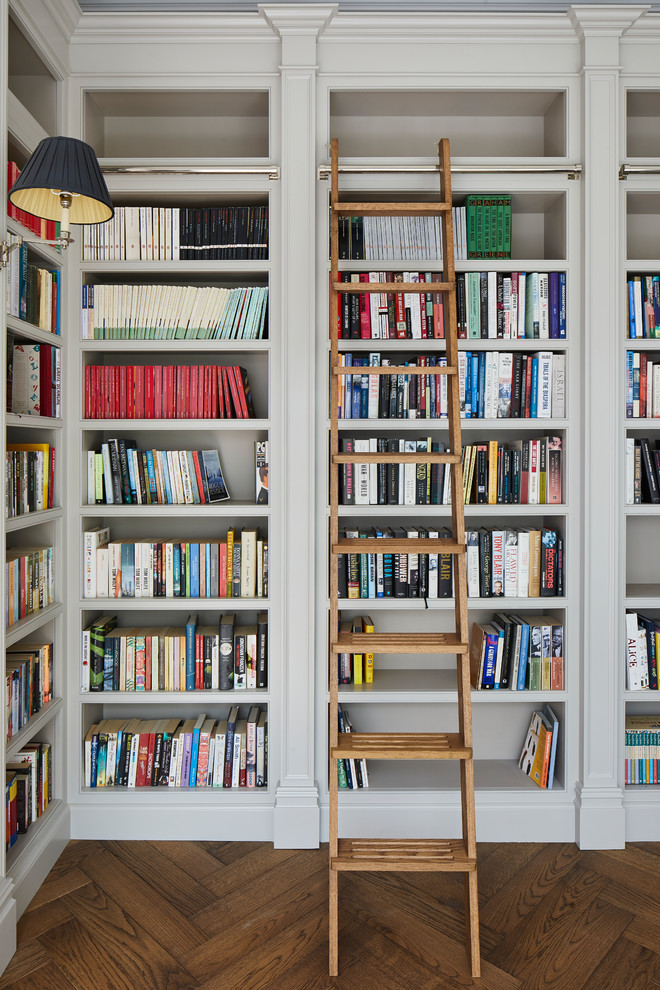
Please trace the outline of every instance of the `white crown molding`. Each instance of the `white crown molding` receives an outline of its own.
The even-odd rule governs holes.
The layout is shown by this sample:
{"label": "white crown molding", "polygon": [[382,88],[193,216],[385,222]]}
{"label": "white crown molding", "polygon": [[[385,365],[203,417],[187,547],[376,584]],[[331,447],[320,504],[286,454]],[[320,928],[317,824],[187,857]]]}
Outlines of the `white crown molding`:
{"label": "white crown molding", "polygon": [[376,21],[371,13],[340,13],[328,27],[323,37],[324,42],[352,40],[361,44],[366,41],[404,38],[417,40],[421,43],[436,43],[450,39],[462,39],[475,43],[492,44],[493,38],[505,40],[531,39],[535,41],[567,43],[575,38],[575,31],[565,13],[552,14],[456,13],[383,13]]}
{"label": "white crown molding", "polygon": [[324,31],[337,12],[339,4],[278,3],[258,4],[258,10],[274,31],[280,35],[305,34],[313,33],[319,35]]}
{"label": "white crown molding", "polygon": [[247,39],[250,43],[273,42],[273,34],[255,9],[254,13],[185,13],[181,12],[159,13],[125,12],[83,14],[70,43],[78,45],[103,44],[146,44],[153,45],[159,42],[171,43],[174,38],[186,42],[206,42]]}
{"label": "white crown molding", "polygon": [[67,52],[70,41],[82,16],[77,0],[56,0],[52,2],[45,0],[11,0],[10,9],[18,24],[22,26],[41,57],[56,77],[65,78],[69,71]]}
{"label": "white crown molding", "polygon": [[594,6],[574,5],[569,9],[569,17],[580,40],[589,37],[604,37],[621,36],[627,31],[645,14],[650,10],[650,4],[640,5],[611,4]]}

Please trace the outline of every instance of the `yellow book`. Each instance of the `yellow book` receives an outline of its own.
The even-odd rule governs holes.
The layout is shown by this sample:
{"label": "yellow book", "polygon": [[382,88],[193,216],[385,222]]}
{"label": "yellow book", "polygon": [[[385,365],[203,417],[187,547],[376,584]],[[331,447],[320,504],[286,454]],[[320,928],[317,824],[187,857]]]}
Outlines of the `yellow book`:
{"label": "yellow book", "polygon": [[[363,657],[362,653],[353,653],[353,684],[363,684]],[[360,618],[353,619],[352,628],[352,633],[356,634],[362,632],[362,622]]]}
{"label": "yellow book", "polygon": [[229,528],[227,534],[227,567],[226,584],[227,588],[226,593],[226,597],[232,597],[233,569],[233,548],[235,536],[235,529]]}
{"label": "yellow book", "polygon": [[[363,655],[364,681],[368,684],[373,683],[373,670],[374,654],[366,652]],[[368,616],[362,616],[362,633],[374,633],[374,629],[373,620]]]}
{"label": "yellow book", "polygon": [[492,439],[488,444],[488,504],[497,504],[497,499],[498,458],[498,441]]}

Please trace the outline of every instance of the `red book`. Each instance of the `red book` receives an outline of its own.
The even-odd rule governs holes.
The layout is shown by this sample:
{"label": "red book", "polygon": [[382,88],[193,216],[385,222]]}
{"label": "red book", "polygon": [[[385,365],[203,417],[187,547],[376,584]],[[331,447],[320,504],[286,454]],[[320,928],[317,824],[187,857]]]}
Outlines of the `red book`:
{"label": "red book", "polygon": [[530,419],[531,409],[531,391],[533,358],[529,354],[526,358],[526,378],[525,401],[525,417]]}
{"label": "red book", "polygon": [[50,446],[49,478],[48,505],[49,509],[54,507],[54,488],[55,456],[55,450],[54,446]]}
{"label": "red book", "polygon": [[197,366],[198,384],[198,392],[197,403],[196,418],[200,419],[204,417],[204,366],[201,365]]}
{"label": "red book", "polygon": [[[370,311],[370,296],[366,293],[360,293],[359,298],[360,328],[360,335],[361,339],[371,339],[372,333]],[[369,283],[369,277],[368,273],[364,272],[359,274],[359,282]]]}
{"label": "red book", "polygon": [[145,419],[145,368],[141,365],[135,366],[135,418],[140,419]]}
{"label": "red book", "polygon": [[195,470],[200,497],[200,503],[205,504],[206,502],[202,479],[202,469],[199,460],[199,456],[197,451],[192,451],[192,454]]}
{"label": "red book", "polygon": [[202,384],[202,413],[201,418],[209,418],[210,412],[210,406],[211,400],[210,393],[211,369],[208,365],[200,366],[200,372]]}
{"label": "red book", "polygon": [[182,418],[183,395],[182,393],[180,373],[180,366],[169,365],[168,368],[168,398],[169,402],[168,406],[169,412],[168,418]]}
{"label": "red book", "polygon": [[41,344],[39,352],[40,394],[40,409],[41,415],[49,417],[53,416],[52,403],[52,345],[45,344]]}
{"label": "red book", "polygon": [[189,418],[198,418],[198,381],[199,365],[192,365],[190,368],[190,383]]}
{"label": "red book", "polygon": [[227,597],[227,544],[225,540],[219,543],[219,597],[223,598]]}
{"label": "red book", "polygon": [[110,368],[106,377],[107,381],[106,393],[107,409],[107,414],[116,419],[120,417],[120,396],[122,368],[118,365]]}
{"label": "red book", "polygon": [[127,418],[132,419],[136,418],[135,385],[135,365],[127,366]]}
{"label": "red book", "polygon": [[[20,174],[20,170],[15,162],[11,161],[8,161],[7,166],[7,190],[10,191]],[[19,219],[19,209],[11,203],[8,198],[7,205],[7,215],[12,219],[18,221]]]}
{"label": "red book", "polygon": [[181,385],[180,392],[182,396],[182,405],[181,416],[186,419],[191,418],[190,407],[190,372],[191,370],[189,365],[185,365],[180,367],[181,381]]}
{"label": "red book", "polygon": [[234,371],[241,410],[242,418],[249,418],[249,411],[247,397],[245,389],[246,387],[247,376],[245,370],[238,366],[234,367]]}
{"label": "red book", "polygon": [[153,366],[144,366],[144,419],[153,419],[154,411],[154,405],[153,384],[154,386]]}
{"label": "red book", "polygon": [[218,387],[222,392],[225,411],[225,418],[234,418],[236,414],[233,408],[230,393],[226,366],[220,366],[219,370],[221,377]]}
{"label": "red book", "polygon": [[[640,369],[639,392],[639,414],[640,418],[645,418],[647,414],[647,355],[643,351],[640,355]],[[43,400],[42,402],[42,410],[43,408]]]}
{"label": "red book", "polygon": [[212,365],[209,370],[211,389],[210,388],[211,395],[210,418],[215,419],[219,418],[219,391],[217,375],[214,371],[214,367]]}
{"label": "red book", "polygon": [[91,382],[92,376],[92,369],[90,365],[86,365],[84,369],[84,416],[86,420],[92,418],[91,409],[91,404],[92,386]]}
{"label": "red book", "polygon": [[443,339],[445,336],[444,321],[444,303],[443,296],[439,293],[434,293],[433,306],[434,336],[436,338]]}
{"label": "red book", "polygon": [[202,686],[200,682],[200,675],[202,667],[201,660],[200,660],[203,638],[200,633],[195,633],[195,690],[199,690]]}
{"label": "red book", "polygon": [[218,366],[212,369],[212,372],[215,376],[217,381],[218,401],[218,418],[226,418],[228,414],[228,410],[226,410],[224,395],[224,391],[222,379],[222,366]]}
{"label": "red book", "polygon": [[145,786],[146,780],[147,765],[149,746],[149,732],[141,732],[139,739],[138,754],[136,774],[136,787],[140,787]]}
{"label": "red book", "polygon": [[154,418],[158,419],[162,418],[162,395],[163,369],[161,365],[155,365],[153,371],[154,369]]}
{"label": "red book", "polygon": [[[420,306],[421,326],[421,335],[422,339],[428,339],[428,334],[427,316],[426,307],[426,302],[427,294],[423,293],[418,296]],[[420,283],[425,281],[425,277],[424,273],[419,273],[419,281]]]}
{"label": "red book", "polygon": [[[396,339],[406,339],[407,335],[406,326],[405,309],[403,293],[397,292],[395,295],[395,309],[396,331]],[[394,281],[403,281],[403,276],[401,275],[394,276]]]}
{"label": "red book", "polygon": [[120,401],[119,410],[119,414],[120,418],[124,419],[128,417],[127,406],[127,366],[123,365],[120,368],[120,378],[119,397]]}
{"label": "red book", "polygon": [[[427,379],[427,375],[418,376],[419,383],[418,414],[419,418],[426,418],[426,401]],[[419,366],[427,366],[427,359],[426,355],[420,355],[419,360]]]}
{"label": "red book", "polygon": [[94,372],[95,382],[96,412],[96,418],[105,418],[107,415],[106,400],[107,399],[106,392],[107,387],[106,376],[107,369],[105,365],[95,366]]}
{"label": "red book", "polygon": [[226,370],[227,377],[231,393],[234,412],[236,418],[246,418],[246,413],[244,414],[236,378],[236,372],[240,373],[236,366],[229,366]]}

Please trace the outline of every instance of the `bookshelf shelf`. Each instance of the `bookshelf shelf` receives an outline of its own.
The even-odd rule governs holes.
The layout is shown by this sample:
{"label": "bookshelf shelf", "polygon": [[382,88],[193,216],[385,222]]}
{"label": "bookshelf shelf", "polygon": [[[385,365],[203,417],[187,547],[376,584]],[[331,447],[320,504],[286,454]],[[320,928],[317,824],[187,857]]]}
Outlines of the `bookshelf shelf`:
{"label": "bookshelf shelf", "polygon": [[31,850],[53,826],[53,822],[65,811],[65,805],[62,799],[55,798],[51,801],[42,814],[37,820],[31,823],[27,832],[19,835],[14,846],[9,849],[6,855],[6,863],[8,871],[13,872],[19,870],[22,859],[29,856]]}
{"label": "bookshelf shelf", "polygon": [[55,507],[50,509],[23,514],[5,519],[5,532],[9,533],[26,529],[46,523],[53,522],[62,518],[63,512],[62,507]]}
{"label": "bookshelf shelf", "polygon": [[63,712],[63,699],[55,698],[43,706],[39,712],[30,717],[29,722],[20,729],[15,735],[8,739],[5,745],[5,758],[7,762],[12,761],[21,748],[43,730],[58,714]]}
{"label": "bookshelf shelf", "polygon": [[10,626],[6,628],[4,640],[6,646],[10,646],[31,635],[53,619],[62,615],[63,607],[62,603],[55,603],[44,608],[22,619]]}
{"label": "bookshelf shelf", "polygon": [[127,340],[98,340],[82,339],[81,346],[84,350],[91,353],[98,352],[111,354],[115,352],[123,353],[137,345],[147,344],[157,352],[175,352],[194,353],[196,349],[208,352],[210,345],[215,353],[222,354],[226,352],[235,353],[242,351],[250,353],[255,352],[268,352],[270,348],[270,340],[209,340]]}
{"label": "bookshelf shelf", "polygon": [[79,421],[80,430],[101,430],[115,434],[119,431],[125,434],[128,430],[135,431],[163,432],[196,431],[203,430],[204,432],[237,430],[244,431],[261,431],[270,429],[272,424],[270,419],[177,419],[84,419]]}
{"label": "bookshelf shelf", "polygon": [[154,518],[162,516],[193,518],[230,518],[247,513],[251,516],[268,518],[268,506],[258,505],[252,502],[231,500],[228,504],[215,503],[200,505],[183,505],[157,504],[135,505],[82,504],[79,511],[86,516],[99,516],[121,518],[141,518],[145,515],[154,514]]}
{"label": "bookshelf shelf", "polygon": [[226,612],[236,610],[253,610],[268,606],[269,598],[219,598],[149,597],[139,598],[121,597],[119,598],[81,598],[78,602],[78,606],[85,609],[98,611],[100,607],[105,611],[151,611],[158,612],[162,611],[171,612],[174,607],[186,612],[197,611],[212,611]]}
{"label": "bookshelf shelf", "polygon": [[12,331],[15,339],[25,339],[37,343],[53,344],[58,347],[65,347],[65,342],[61,336],[42,329],[15,317],[7,316],[7,328]]}
{"label": "bookshelf shelf", "polygon": [[7,413],[5,419],[7,428],[14,427],[18,427],[41,431],[48,430],[63,430],[63,421],[59,418],[53,418],[34,415],[15,413]]}

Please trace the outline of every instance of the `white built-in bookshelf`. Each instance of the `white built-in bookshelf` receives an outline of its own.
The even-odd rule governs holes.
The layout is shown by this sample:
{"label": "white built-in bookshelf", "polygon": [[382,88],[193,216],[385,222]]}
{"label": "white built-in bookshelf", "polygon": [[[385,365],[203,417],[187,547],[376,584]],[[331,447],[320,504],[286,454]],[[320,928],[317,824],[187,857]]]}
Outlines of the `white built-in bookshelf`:
{"label": "white built-in bookshelf", "polygon": [[[554,506],[467,505],[466,526],[552,527],[565,538],[565,590],[561,599],[469,599],[470,621],[482,622],[498,611],[550,615],[564,626],[564,688],[560,691],[473,691],[477,840],[574,841],[587,848],[658,838],[656,788],[623,786],[624,714],[658,710],[652,695],[625,691],[623,616],[628,607],[659,617],[657,508],[624,504],[624,439],[658,432],[652,422],[624,421],[625,351],[654,352],[658,342],[632,343],[625,338],[627,273],[660,271],[660,188],[656,174],[618,176],[620,164],[659,166],[660,15],[641,6],[591,4],[556,13],[346,12],[331,4],[266,5],[244,13],[144,14],[72,14],[65,0],[0,0],[0,30],[8,67],[0,102],[0,126],[9,135],[8,156],[21,166],[45,134],[73,134],[93,144],[117,206],[268,205],[270,251],[266,260],[83,261],[79,237],[64,257],[32,247],[29,255],[63,267],[62,419],[3,413],[3,440],[54,443],[57,457],[54,507],[39,516],[3,519],[5,547],[51,541],[56,551],[56,602],[2,635],[2,646],[46,635],[54,640],[56,700],[26,730],[54,746],[55,800],[48,813],[1,858],[2,962],[12,954],[15,921],[68,838],[254,838],[281,846],[314,846],[327,837],[328,768],[328,179],[317,170],[329,162],[328,140],[338,138],[341,164],[368,167],[340,178],[349,198],[433,197],[438,175],[408,168],[435,164],[437,139],[450,138],[456,204],[472,192],[512,194],[512,258],[458,261],[457,272],[561,272],[568,282],[566,340],[464,340],[460,350],[531,353],[542,348],[565,358],[565,415],[547,421],[463,419],[464,443],[558,435],[563,450],[563,502]],[[82,737],[100,718],[222,717],[231,701],[220,692],[81,692],[81,632],[98,615],[117,614],[119,628],[180,624],[193,610],[213,624],[226,611],[251,621],[265,609],[269,619],[269,687],[240,699],[268,710],[268,788],[185,793],[167,789],[85,788]],[[270,543],[268,600],[88,599],[82,592],[83,533],[106,524],[115,539],[220,536],[231,526],[263,529]],[[269,287],[268,337],[254,341],[83,340],[80,309],[83,284],[178,284]],[[246,420],[89,420],[82,401],[86,366],[199,362],[245,366],[255,402],[255,418]],[[122,434],[150,447],[218,450],[232,500],[208,506],[87,504],[86,454]],[[456,782],[438,766],[420,774],[383,764],[374,767],[368,792],[342,794],[340,827],[356,834],[450,834],[460,812]],[[356,728],[438,728],[437,720],[456,708],[450,670],[382,656],[371,687],[342,686],[340,694]],[[541,791],[523,777],[516,764],[531,711],[547,702],[560,718],[560,741],[553,789]],[[450,621],[452,601],[357,600],[351,614],[372,616],[376,629],[420,631]],[[449,507],[342,507],[340,523],[371,526],[377,518],[421,526],[448,519]],[[444,437],[442,422],[354,420],[340,424],[340,436]],[[353,353],[407,356],[442,351],[442,341],[350,341]],[[270,440],[270,504],[254,505],[254,440]],[[3,315],[3,325],[21,339],[49,344],[45,332]],[[343,261],[344,271],[370,272],[374,262]],[[16,751],[1,732],[5,760]]]}

